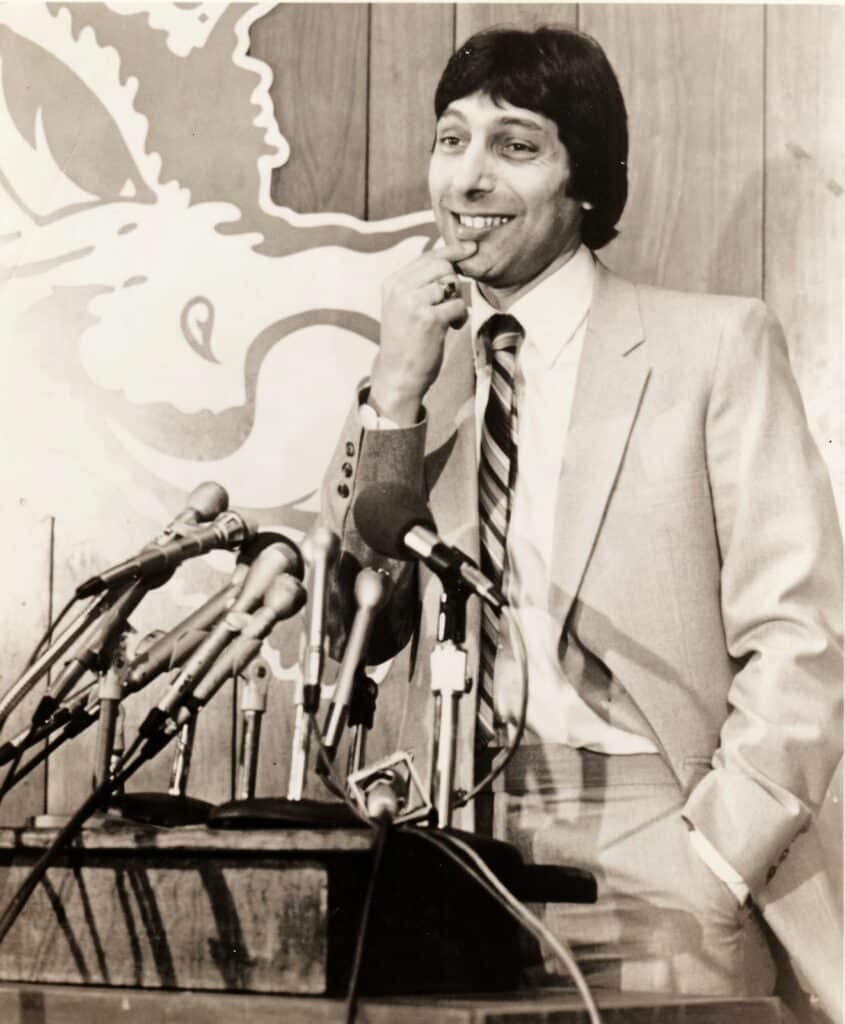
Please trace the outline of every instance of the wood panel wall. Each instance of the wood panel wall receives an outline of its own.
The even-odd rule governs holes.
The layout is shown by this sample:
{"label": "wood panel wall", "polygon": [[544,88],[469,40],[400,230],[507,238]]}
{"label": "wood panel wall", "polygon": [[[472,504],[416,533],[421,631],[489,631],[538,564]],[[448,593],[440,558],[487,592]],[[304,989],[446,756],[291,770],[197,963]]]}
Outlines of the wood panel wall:
{"label": "wood panel wall", "polygon": [[[274,69],[273,93],[283,135],[297,142],[286,165],[274,174],[275,201],[303,212],[338,211],[373,220],[427,208],[426,167],[433,132],[432,93],[447,55],[471,33],[489,25],[571,24],[590,32],[602,43],[616,69],[627,101],[631,128],[630,197],[618,239],[602,253],[609,265],[632,278],[675,287],[763,296],[783,320],[813,430],[838,484],[842,481],[841,348],[845,238],[845,71],[845,9],[833,7],[581,4],[292,4],[279,5],[252,28],[251,53]],[[62,550],[60,525],[55,537],[52,523],[26,524],[30,580],[33,551],[43,588],[37,600],[8,590],[0,605],[4,661],[10,681],[21,667],[19,636],[34,637],[48,623],[52,600],[86,575],[88,553]],[[192,791],[211,800],[229,796],[234,764],[231,694],[206,712],[195,755]],[[85,783],[72,768],[86,758],[84,743],[52,760],[46,774],[38,774],[3,805],[3,820],[12,821],[28,812],[68,810],[80,799]],[[278,778],[281,736],[271,726],[262,779]],[[149,775],[150,786],[165,784],[166,767]]]}

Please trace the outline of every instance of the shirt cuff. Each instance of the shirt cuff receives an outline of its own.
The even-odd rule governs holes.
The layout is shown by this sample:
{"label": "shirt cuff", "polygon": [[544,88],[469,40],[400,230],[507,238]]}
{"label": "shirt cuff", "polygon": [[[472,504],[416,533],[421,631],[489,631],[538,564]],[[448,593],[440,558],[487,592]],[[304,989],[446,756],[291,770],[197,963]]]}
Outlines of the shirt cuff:
{"label": "shirt cuff", "polygon": [[701,832],[693,828],[689,834],[691,843],[694,851],[713,873],[732,891],[740,906],[744,905],[749,895],[750,890],[741,877],[704,836]]}
{"label": "shirt cuff", "polygon": [[359,415],[361,426],[367,430],[392,430],[399,429],[399,425],[394,421],[389,418],[379,415],[373,406],[368,403],[362,403],[359,407]]}

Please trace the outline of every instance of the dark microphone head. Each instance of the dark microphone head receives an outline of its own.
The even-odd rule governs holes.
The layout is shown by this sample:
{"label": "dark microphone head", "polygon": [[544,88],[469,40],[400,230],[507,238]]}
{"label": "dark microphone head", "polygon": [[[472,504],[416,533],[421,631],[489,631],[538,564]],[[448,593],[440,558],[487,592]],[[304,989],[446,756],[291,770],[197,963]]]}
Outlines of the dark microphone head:
{"label": "dark microphone head", "polygon": [[196,522],[206,522],[214,519],[228,508],[229,498],[227,492],[220,484],[208,481],[200,484],[189,494],[186,508],[194,513]]}
{"label": "dark microphone head", "polygon": [[434,523],[423,498],[404,485],[393,482],[382,482],[368,486],[357,498],[353,507],[353,514],[356,526],[362,538],[373,550],[385,556],[400,559],[408,559],[408,554],[404,545],[405,536],[415,526],[422,526],[435,533]]}
{"label": "dark microphone head", "polygon": [[302,555],[296,544],[288,538],[279,533],[271,531],[263,531],[256,534],[242,544],[237,560],[238,565],[251,565],[259,554],[267,548],[279,544],[283,545],[288,551],[290,558],[290,568],[284,570],[301,581],[304,577],[304,565]]}

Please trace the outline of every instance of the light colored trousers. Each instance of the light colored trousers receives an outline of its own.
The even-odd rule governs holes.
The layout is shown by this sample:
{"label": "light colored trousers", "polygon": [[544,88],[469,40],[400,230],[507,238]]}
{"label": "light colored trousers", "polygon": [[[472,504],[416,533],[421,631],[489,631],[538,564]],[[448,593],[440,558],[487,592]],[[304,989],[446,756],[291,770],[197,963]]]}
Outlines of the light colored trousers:
{"label": "light colored trousers", "polygon": [[[506,772],[505,792],[496,801],[504,811],[504,837],[517,846],[528,863],[569,865],[593,871],[598,885],[597,904],[547,904],[538,909],[548,928],[569,942],[590,986],[626,991],[711,995],[768,995],[774,987],[775,968],[755,912],[748,904],[740,909],[732,892],[701,861],[691,846],[688,827],[680,815],[686,797],[673,773],[659,755],[603,755],[556,745],[522,746]],[[564,984],[563,968],[548,959],[527,971],[528,982]]]}

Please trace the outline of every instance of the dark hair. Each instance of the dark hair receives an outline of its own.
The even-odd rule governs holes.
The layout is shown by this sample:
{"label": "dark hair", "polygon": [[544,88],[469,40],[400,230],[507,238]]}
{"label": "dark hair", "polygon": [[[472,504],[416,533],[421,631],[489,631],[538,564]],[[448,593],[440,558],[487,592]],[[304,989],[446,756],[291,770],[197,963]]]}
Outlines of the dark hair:
{"label": "dark hair", "polygon": [[491,29],[475,34],[452,55],[438,83],[433,104],[438,120],[450,103],[478,91],[493,99],[540,113],[556,123],[560,139],[568,152],[571,168],[570,196],[580,201],[589,201],[594,208],[584,212],[581,229],[582,239],[591,250],[601,248],[617,235],[616,227],[628,197],[627,166],[628,141],[626,108],[615,73],[599,44],[589,36],[571,29],[543,27],[531,32],[514,29]]}

